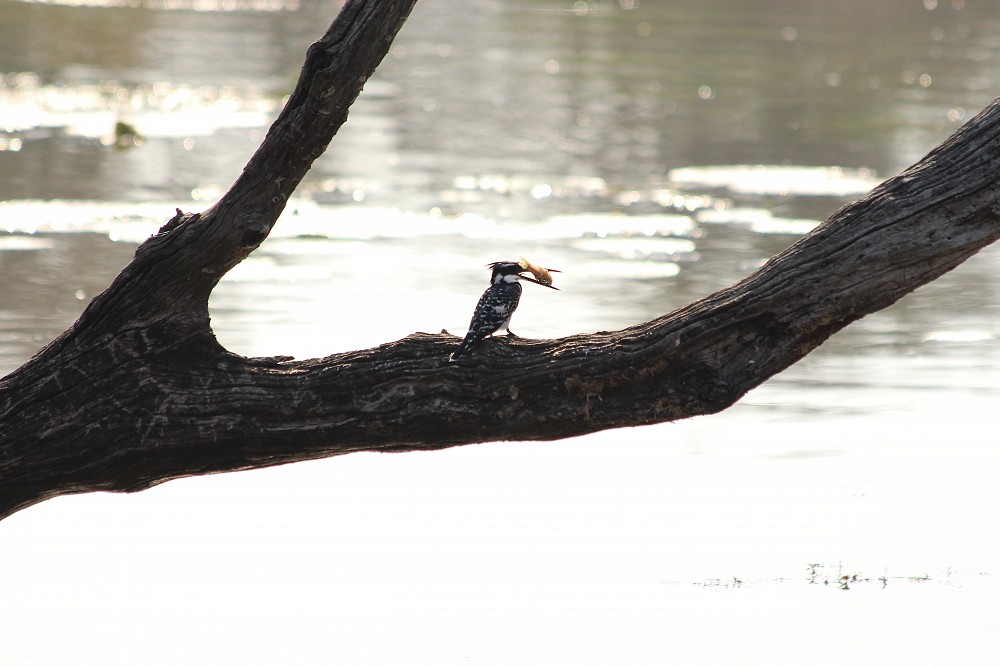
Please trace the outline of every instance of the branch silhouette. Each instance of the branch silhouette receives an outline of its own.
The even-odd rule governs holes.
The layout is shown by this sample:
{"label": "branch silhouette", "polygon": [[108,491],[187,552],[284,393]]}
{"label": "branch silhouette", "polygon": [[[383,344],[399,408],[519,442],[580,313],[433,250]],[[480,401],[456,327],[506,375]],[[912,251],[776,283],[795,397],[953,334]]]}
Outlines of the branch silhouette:
{"label": "branch silhouette", "polygon": [[486,339],[460,361],[448,364],[459,339],[447,334],[417,333],[375,348],[297,362],[287,358],[244,358],[220,347],[209,324],[208,298],[220,278],[264,241],[292,192],[347,118],[348,109],[386,52],[416,0],[349,0],[325,35],[310,47],[296,88],[247,167],[218,203],[202,213],[179,213],[137,249],[134,259],[69,329],[0,383],[0,518],[56,495],[96,491],[137,491],[177,477],[261,467],[364,450],[399,451],[440,448],[499,439],[540,440],[561,438],[615,427],[656,423],[722,411],[756,386],[802,358],[838,330],[942,275],[1000,237],[1000,101],[992,104],[914,166],[832,215],[826,222],[739,283],[651,321],[619,331],[588,334],[547,341]]}

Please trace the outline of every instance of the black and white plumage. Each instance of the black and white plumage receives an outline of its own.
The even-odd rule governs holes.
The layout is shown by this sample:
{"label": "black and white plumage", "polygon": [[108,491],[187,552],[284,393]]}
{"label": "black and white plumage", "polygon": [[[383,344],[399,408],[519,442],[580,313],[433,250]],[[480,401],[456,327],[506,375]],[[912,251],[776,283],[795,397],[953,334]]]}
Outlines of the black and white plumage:
{"label": "black and white plumage", "polygon": [[471,347],[478,342],[502,329],[506,331],[508,335],[515,336],[509,329],[510,319],[518,305],[522,292],[521,279],[555,289],[557,288],[521,274],[528,270],[517,262],[503,261],[486,265],[492,269],[491,284],[481,297],[475,309],[467,334],[459,346],[450,357],[449,361],[455,361]]}

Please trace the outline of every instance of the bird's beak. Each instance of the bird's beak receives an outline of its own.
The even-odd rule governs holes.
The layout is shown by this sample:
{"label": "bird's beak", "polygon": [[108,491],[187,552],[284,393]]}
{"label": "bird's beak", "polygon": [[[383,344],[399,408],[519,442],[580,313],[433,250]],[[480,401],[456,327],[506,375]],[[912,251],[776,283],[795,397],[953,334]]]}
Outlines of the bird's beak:
{"label": "bird's beak", "polygon": [[[520,275],[520,278],[536,284],[550,288],[559,291],[559,288],[555,287],[550,284],[542,282],[534,278],[524,275]],[[549,269],[550,272],[555,270]]]}

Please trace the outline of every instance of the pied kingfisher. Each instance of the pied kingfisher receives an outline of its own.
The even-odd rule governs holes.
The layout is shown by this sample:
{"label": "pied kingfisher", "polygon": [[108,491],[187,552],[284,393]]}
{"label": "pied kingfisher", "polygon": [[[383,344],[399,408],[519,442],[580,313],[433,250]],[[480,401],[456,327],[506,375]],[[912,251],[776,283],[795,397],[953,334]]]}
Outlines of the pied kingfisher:
{"label": "pied kingfisher", "polygon": [[507,335],[516,336],[509,328],[510,319],[518,305],[522,290],[519,280],[525,280],[554,289],[558,288],[522,274],[530,270],[517,262],[501,261],[486,265],[492,269],[491,285],[482,295],[473,314],[467,334],[459,346],[450,357],[449,361],[455,361],[474,344],[502,329],[506,329]]}

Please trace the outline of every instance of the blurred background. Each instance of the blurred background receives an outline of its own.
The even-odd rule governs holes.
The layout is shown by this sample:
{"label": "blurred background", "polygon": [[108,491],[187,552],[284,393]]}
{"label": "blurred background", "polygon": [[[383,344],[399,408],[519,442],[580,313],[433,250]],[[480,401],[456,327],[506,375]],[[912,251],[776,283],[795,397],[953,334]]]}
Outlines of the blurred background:
{"label": "blurred background", "polygon": [[[992,525],[1000,460],[990,416],[1000,396],[998,249],[988,248],[959,269],[848,329],[720,415],[549,443],[494,443],[430,453],[352,456],[267,470],[172,482],[137,495],[64,497],[25,510],[0,524],[0,656],[12,664],[342,663],[347,664],[978,664],[988,655],[1000,549]],[[220,342],[239,354],[313,357],[377,345],[417,331],[462,333],[488,277],[485,263],[520,256],[560,270],[557,292],[527,287],[513,325],[520,335],[541,338],[624,327],[673,310],[742,278],[845,204],[917,160],[992,101],[1000,90],[1000,5],[976,0],[559,1],[421,0],[341,131],[313,168],[267,242],[225,278],[211,298],[212,323]],[[210,206],[239,174],[295,83],[305,50],[333,19],[339,4],[314,0],[0,0],[0,374],[10,373],[70,324],[176,208],[196,212]]]}

